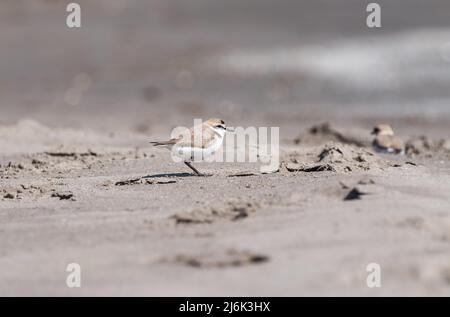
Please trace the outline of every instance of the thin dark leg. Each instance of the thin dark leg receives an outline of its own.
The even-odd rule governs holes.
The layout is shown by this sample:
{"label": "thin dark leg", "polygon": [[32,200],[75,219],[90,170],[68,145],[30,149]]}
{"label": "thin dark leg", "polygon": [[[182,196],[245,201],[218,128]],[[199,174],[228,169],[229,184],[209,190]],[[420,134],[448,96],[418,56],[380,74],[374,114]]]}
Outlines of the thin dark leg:
{"label": "thin dark leg", "polygon": [[203,174],[198,171],[190,162],[184,162],[187,166],[193,170],[197,176],[203,176]]}

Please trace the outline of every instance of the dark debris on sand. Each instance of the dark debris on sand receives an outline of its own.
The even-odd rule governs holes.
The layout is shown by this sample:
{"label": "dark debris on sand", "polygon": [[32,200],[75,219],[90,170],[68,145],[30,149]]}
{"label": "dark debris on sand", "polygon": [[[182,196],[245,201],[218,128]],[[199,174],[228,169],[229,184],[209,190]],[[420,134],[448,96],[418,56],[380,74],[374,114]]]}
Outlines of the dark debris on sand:
{"label": "dark debris on sand", "polygon": [[261,205],[254,203],[247,202],[249,203],[242,203],[234,203],[222,204],[215,206],[209,206],[205,208],[201,209],[195,209],[189,212],[181,212],[171,216],[170,219],[174,220],[176,224],[200,224],[211,223],[217,220],[221,219],[234,221],[246,218],[252,213],[254,213]]}

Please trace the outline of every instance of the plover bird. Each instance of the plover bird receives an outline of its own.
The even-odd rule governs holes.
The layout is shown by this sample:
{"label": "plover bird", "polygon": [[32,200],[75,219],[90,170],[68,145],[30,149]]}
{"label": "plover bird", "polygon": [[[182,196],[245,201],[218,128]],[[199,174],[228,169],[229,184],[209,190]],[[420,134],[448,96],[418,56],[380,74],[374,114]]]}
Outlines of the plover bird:
{"label": "plover bird", "polygon": [[161,146],[171,150],[173,154],[182,159],[187,166],[193,170],[196,175],[201,176],[206,176],[199,172],[192,164],[193,160],[198,158],[203,159],[212,156],[222,145],[226,130],[232,131],[227,128],[224,121],[216,118],[212,118],[199,125],[190,128],[188,132],[176,138],[165,141],[149,142],[155,146]]}
{"label": "plover bird", "polygon": [[404,144],[402,140],[394,135],[394,132],[391,126],[387,124],[380,124],[374,127],[371,134],[376,136],[372,143],[373,147],[377,152],[392,153],[398,154],[403,152],[404,148]]}

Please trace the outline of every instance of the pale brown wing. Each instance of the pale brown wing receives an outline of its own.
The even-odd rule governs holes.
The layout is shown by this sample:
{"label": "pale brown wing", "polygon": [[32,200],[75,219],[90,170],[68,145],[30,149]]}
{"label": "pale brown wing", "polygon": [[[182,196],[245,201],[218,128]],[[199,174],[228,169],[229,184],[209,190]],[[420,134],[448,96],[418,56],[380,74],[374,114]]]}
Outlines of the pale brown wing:
{"label": "pale brown wing", "polygon": [[[206,148],[210,146],[216,139],[220,135],[209,125],[204,123],[201,125],[195,126],[186,131],[186,134],[181,135],[177,138],[172,139],[167,141],[155,142],[149,142],[156,146],[161,145],[175,145],[182,147],[191,147]],[[201,133],[201,136],[196,137],[197,133]]]}

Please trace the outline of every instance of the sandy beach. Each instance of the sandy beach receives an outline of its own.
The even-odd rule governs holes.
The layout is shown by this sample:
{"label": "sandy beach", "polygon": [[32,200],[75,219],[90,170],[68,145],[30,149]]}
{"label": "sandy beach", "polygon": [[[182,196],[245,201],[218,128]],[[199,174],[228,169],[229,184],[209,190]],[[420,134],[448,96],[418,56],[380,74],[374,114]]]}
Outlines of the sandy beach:
{"label": "sandy beach", "polygon": [[[365,7],[358,1],[248,1],[245,5],[238,1],[216,4],[206,1],[78,1],[83,9],[83,27],[76,30],[65,27],[65,5],[54,1],[11,1],[0,4],[0,233],[0,296],[389,296],[450,296],[450,53],[450,5],[444,1],[430,1],[425,15],[419,0],[407,9],[411,20],[404,18],[403,0],[394,5],[384,1],[383,28],[375,31],[365,27]],[[150,146],[149,141],[166,139],[175,126],[192,126],[194,118],[220,117],[233,127],[278,127],[280,131],[280,166],[270,173],[260,173],[261,163],[198,163],[198,168],[212,176],[196,177],[184,164],[171,161],[170,152]],[[405,155],[379,154],[371,148],[373,125],[388,122],[406,143]],[[68,263],[81,264],[82,287],[69,289],[66,284]],[[378,263],[381,268],[381,287],[367,287],[367,264]]]}

